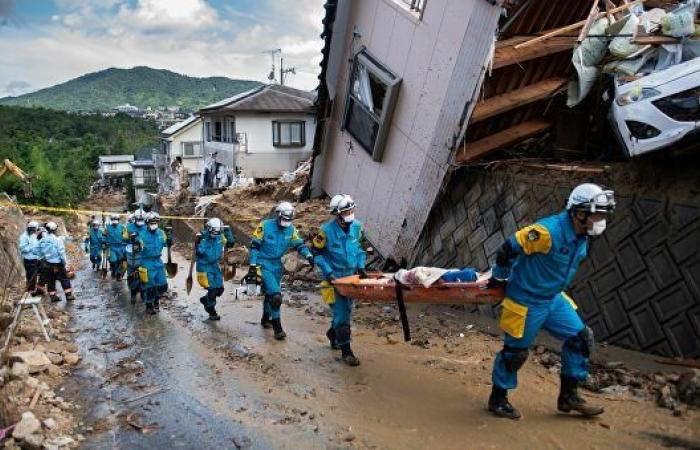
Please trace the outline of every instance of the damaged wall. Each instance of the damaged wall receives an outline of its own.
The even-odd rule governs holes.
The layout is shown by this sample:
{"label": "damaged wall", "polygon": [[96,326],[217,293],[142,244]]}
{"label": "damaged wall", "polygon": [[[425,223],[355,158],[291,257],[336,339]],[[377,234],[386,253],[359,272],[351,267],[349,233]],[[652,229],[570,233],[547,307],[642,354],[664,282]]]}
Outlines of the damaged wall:
{"label": "damaged wall", "polygon": [[698,161],[648,161],[613,165],[613,175],[589,176],[558,172],[519,168],[515,166],[489,171],[463,169],[455,173],[442,199],[436,204],[419,244],[415,264],[445,267],[472,266],[483,269],[493,262],[496,251],[506,237],[534,220],[561,210],[572,187],[583,181],[597,182],[615,188],[618,205],[616,213],[605,234],[593,243],[588,260],[582,264],[571,290],[583,316],[594,330],[598,339],[633,349],[669,356],[700,357],[700,215],[700,179],[692,172]]}

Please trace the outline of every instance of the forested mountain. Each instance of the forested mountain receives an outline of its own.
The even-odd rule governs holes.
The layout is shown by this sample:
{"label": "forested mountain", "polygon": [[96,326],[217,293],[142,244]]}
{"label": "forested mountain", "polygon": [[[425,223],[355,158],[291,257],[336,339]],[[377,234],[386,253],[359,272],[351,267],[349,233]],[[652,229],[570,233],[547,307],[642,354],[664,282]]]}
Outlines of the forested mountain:
{"label": "forested mountain", "polygon": [[68,111],[108,111],[118,105],[130,104],[143,109],[149,106],[153,108],[173,106],[178,106],[186,110],[193,111],[200,107],[257,87],[262,83],[255,81],[231,79],[223,77],[194,78],[169,71],[140,66],[129,69],[112,68],[84,75],[61,84],[17,97],[7,97],[0,99],[0,104],[29,107],[40,107]]}
{"label": "forested mountain", "polygon": [[[155,122],[120,114],[114,117],[86,116],[45,109],[0,106],[0,162],[6,157],[34,176],[33,186],[34,196],[32,202],[51,205],[65,205],[78,202],[87,196],[91,183],[96,179],[98,155],[106,154],[129,154],[144,146],[157,144],[158,132]],[[8,174],[0,182],[0,190],[22,197],[22,184]]]}

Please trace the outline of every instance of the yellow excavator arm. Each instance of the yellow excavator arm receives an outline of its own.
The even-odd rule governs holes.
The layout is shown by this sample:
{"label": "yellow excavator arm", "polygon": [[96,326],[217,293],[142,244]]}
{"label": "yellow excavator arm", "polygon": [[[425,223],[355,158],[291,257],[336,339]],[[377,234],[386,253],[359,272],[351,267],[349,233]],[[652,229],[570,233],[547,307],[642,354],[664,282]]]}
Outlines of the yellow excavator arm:
{"label": "yellow excavator arm", "polygon": [[31,181],[31,176],[25,172],[19,167],[13,163],[8,159],[4,159],[3,163],[0,167],[0,179],[8,172],[10,173],[20,180],[24,182],[24,196],[28,198],[32,196]]}

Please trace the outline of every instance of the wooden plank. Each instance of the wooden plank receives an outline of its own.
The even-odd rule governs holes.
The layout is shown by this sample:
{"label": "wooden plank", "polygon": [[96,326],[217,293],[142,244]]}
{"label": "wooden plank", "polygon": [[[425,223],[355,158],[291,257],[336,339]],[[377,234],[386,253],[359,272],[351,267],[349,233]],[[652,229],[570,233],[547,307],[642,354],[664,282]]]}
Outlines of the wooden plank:
{"label": "wooden plank", "polygon": [[520,50],[515,49],[515,45],[527,41],[530,37],[516,37],[497,43],[494,56],[493,69],[520,63],[545,56],[565,51],[570,51],[572,47],[576,42],[576,38],[568,36],[566,37],[558,37],[541,43],[540,45],[528,47]]}
{"label": "wooden plank", "polygon": [[[587,19],[559,28],[543,35],[516,45],[514,48],[519,49],[531,46],[554,37],[574,31],[583,26],[587,23],[588,19]],[[601,18],[608,14],[612,14],[626,10],[637,4],[642,4],[647,0],[634,0],[634,1],[606,12],[602,12],[597,15],[595,19]]]}
{"label": "wooden plank", "polygon": [[581,43],[585,39],[588,34],[591,27],[596,20],[600,12],[598,5],[598,0],[593,0],[592,4],[591,9],[587,18],[577,39],[577,43]]}
{"label": "wooden plank", "polygon": [[541,133],[551,128],[552,124],[549,122],[541,120],[529,120],[474,142],[466,144],[466,149],[458,153],[456,160],[459,163],[464,164],[476,161],[495,151],[516,143],[525,139]]}
{"label": "wooden plank", "polygon": [[561,89],[568,80],[562,77],[553,77],[531,85],[489,98],[477,104],[471,118],[471,123],[475,123],[521,106],[538,101],[542,99],[550,97]]}

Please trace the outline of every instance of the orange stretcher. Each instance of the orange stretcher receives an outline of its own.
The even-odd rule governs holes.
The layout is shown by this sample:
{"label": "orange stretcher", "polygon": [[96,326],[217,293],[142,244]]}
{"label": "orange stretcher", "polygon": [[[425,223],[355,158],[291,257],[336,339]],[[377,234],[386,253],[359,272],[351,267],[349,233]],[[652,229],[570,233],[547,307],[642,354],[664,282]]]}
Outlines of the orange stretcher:
{"label": "orange stretcher", "polygon": [[441,304],[496,304],[503,299],[504,293],[502,288],[486,288],[487,281],[471,282],[443,282],[439,281],[427,288],[422,285],[408,285],[397,282],[391,274],[375,273],[369,273],[367,279],[361,279],[356,275],[336,279],[331,283],[339,294],[354,299],[368,302],[387,303],[394,302],[398,304],[400,316],[406,341],[410,341],[410,330],[404,303]]}

